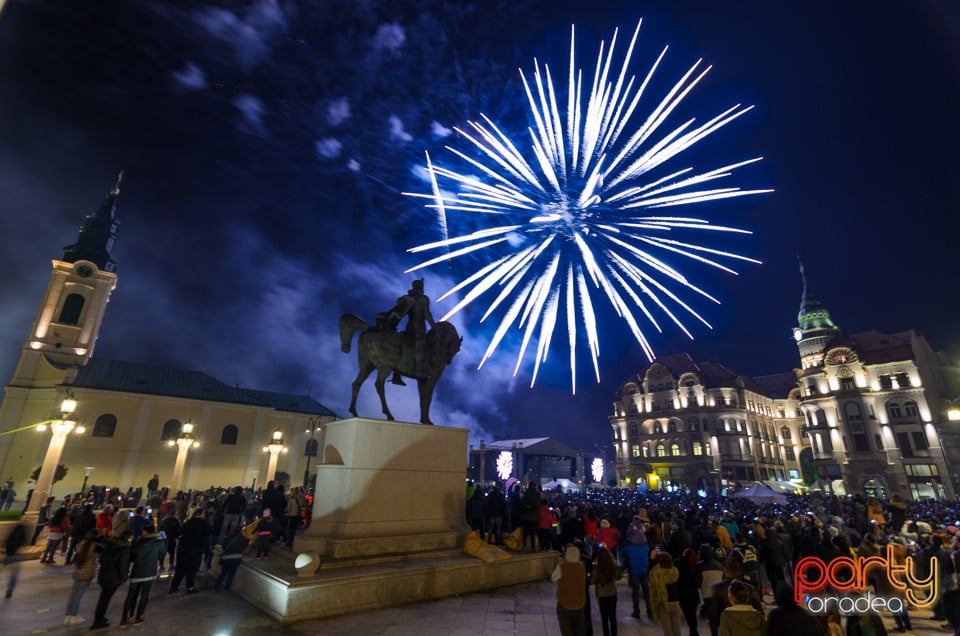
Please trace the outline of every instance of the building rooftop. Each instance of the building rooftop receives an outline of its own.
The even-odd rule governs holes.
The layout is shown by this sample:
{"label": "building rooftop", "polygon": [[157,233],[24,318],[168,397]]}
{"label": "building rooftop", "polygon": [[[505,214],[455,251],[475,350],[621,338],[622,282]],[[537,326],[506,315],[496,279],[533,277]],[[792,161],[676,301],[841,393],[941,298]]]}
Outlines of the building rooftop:
{"label": "building rooftop", "polygon": [[202,371],[187,370],[170,367],[96,358],[91,358],[85,366],[80,367],[70,386],[130,393],[134,393],[268,407],[281,411],[338,417],[335,413],[309,396],[247,389],[230,386]]}

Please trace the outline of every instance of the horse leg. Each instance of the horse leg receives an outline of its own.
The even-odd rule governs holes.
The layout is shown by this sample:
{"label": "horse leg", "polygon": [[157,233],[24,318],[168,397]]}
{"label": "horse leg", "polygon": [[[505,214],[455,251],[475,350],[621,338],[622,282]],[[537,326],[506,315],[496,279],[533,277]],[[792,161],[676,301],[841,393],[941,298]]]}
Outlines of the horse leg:
{"label": "horse leg", "polygon": [[387,367],[388,368],[378,368],[375,383],[376,389],[381,401],[382,413],[386,416],[387,420],[394,421],[394,418],[390,412],[385,397],[384,385],[387,377],[391,373],[391,368]]}
{"label": "horse leg", "polygon": [[418,387],[421,415],[420,421],[422,424],[433,425],[429,416],[429,412],[432,401],[432,394],[436,384],[433,378],[428,380],[418,380]]}
{"label": "horse leg", "polygon": [[352,395],[350,405],[348,410],[354,417],[358,417],[356,406],[356,402],[359,391],[362,385],[370,374],[374,369],[374,366],[367,361],[366,364],[361,364],[358,374],[352,385]]}

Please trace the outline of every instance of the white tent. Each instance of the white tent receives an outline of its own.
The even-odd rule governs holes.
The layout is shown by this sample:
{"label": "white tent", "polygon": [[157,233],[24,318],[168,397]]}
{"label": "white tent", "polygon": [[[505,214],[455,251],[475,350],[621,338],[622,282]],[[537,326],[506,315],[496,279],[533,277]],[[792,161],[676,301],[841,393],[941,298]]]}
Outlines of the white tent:
{"label": "white tent", "polygon": [[557,479],[543,484],[542,486],[543,490],[553,490],[559,487],[563,488],[564,492],[579,492],[579,487],[577,483],[568,479]]}
{"label": "white tent", "polygon": [[741,498],[745,498],[756,503],[769,503],[786,504],[786,499],[784,495],[775,492],[767,486],[755,481],[754,484],[742,491],[735,493],[732,497]]}

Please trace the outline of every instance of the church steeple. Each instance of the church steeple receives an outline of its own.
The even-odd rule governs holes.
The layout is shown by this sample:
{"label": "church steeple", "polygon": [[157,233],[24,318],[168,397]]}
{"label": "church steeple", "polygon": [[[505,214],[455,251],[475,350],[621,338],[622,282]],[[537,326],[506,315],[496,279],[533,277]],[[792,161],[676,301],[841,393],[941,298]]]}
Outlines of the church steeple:
{"label": "church steeple", "polygon": [[123,175],[121,171],[115,184],[99,208],[85,217],[81,225],[77,242],[64,248],[64,255],[62,260],[69,263],[74,263],[80,260],[86,260],[95,264],[99,269],[109,272],[115,271],[116,263],[112,258],[111,252],[119,223],[116,218],[117,212],[116,201],[119,194]]}
{"label": "church steeple", "polygon": [[794,335],[800,354],[803,369],[817,366],[823,361],[823,354],[828,342],[841,333],[840,329],[833,321],[829,312],[815,295],[809,291],[805,270],[801,261],[800,266],[803,288],[800,309],[798,313],[798,326],[794,328]]}
{"label": "church steeple", "polygon": [[117,284],[117,276],[111,252],[118,224],[116,202],[119,192],[120,178],[98,210],[87,215],[81,225],[77,242],[64,248],[63,260],[53,260],[51,278],[42,303],[23,351],[12,384],[19,386],[33,386],[47,381],[64,370],[84,365],[92,355],[107,304]]}

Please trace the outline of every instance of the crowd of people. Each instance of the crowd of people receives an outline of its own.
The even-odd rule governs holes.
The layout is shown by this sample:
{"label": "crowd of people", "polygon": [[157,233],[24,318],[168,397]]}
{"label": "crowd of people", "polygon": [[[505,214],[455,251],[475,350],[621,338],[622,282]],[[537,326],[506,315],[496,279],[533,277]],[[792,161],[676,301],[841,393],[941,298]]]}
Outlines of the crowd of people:
{"label": "crowd of people", "polygon": [[[494,544],[503,543],[510,533],[521,536],[522,550],[554,550],[561,554],[552,577],[557,585],[557,614],[562,634],[591,634],[591,595],[596,600],[604,636],[617,635],[616,581],[626,574],[634,619],[658,622],[665,636],[681,636],[683,622],[692,636],[708,628],[711,636],[817,636],[882,636],[887,632],[881,616],[872,611],[841,614],[837,605],[816,614],[794,598],[795,564],[805,557],[816,557],[827,565],[840,557],[872,557],[886,554],[889,545],[899,566],[912,556],[916,575],[922,579],[936,572],[940,578],[929,601],[933,620],[960,636],[960,591],[956,588],[960,548],[958,504],[943,502],[904,502],[898,495],[882,502],[873,497],[827,495],[820,493],[786,497],[784,503],[761,503],[745,498],[610,489],[581,492],[543,492],[538,486],[517,482],[504,492],[497,487],[468,487],[466,514],[469,526]],[[872,571],[865,585],[872,595],[903,595],[883,573]],[[899,633],[913,629],[906,602],[891,616]],[[853,582],[854,571],[839,567],[836,574],[842,582]]]}
{"label": "crowd of people", "polygon": [[37,527],[29,541],[24,525],[18,524],[6,539],[4,564],[9,571],[6,598],[11,598],[16,588],[18,565],[15,555],[24,544],[43,545],[40,563],[51,566],[72,566],[63,571],[72,577],[72,588],[66,604],[64,625],[76,625],[84,621],[79,610],[82,597],[95,579],[101,589],[90,629],[94,630],[109,627],[108,610],[112,597],[126,583],[128,588],[120,611],[119,627],[142,624],[153,584],[168,581],[170,593],[194,594],[199,591],[198,581],[206,575],[214,591],[229,591],[244,554],[255,551],[255,559],[267,558],[272,545],[285,545],[292,548],[298,527],[309,524],[312,495],[295,486],[285,493],[284,485],[271,482],[259,491],[244,487],[216,488],[172,495],[157,488],[151,479],[145,498],[138,488],[125,493],[97,486],[59,501],[50,496],[39,509]]}

